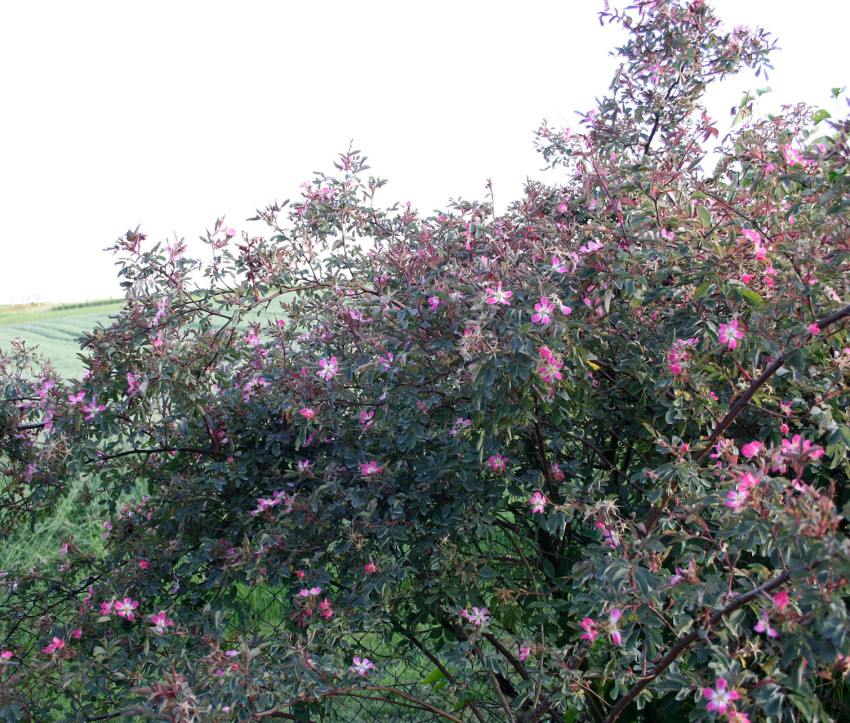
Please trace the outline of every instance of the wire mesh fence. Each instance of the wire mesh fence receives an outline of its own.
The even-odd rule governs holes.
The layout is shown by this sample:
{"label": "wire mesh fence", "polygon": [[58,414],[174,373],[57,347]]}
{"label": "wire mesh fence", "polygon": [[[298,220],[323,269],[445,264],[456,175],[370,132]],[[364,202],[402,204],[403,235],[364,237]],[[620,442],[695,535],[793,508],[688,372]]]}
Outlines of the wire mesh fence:
{"label": "wire mesh fence", "polygon": [[[421,642],[418,650],[410,640],[398,634],[388,643],[384,637],[372,632],[350,632],[338,644],[358,651],[375,666],[367,683],[356,690],[348,687],[329,693],[324,693],[309,704],[299,707],[295,720],[313,723],[369,723],[374,722],[427,723],[450,720],[481,723],[495,723],[506,720],[505,713],[489,685],[485,682],[464,689],[463,696],[447,694],[445,687],[449,682],[436,663],[436,656],[425,649]],[[262,585],[256,585],[240,596],[240,628],[248,622],[265,636],[285,635],[290,626],[289,615],[292,611],[287,594]]]}

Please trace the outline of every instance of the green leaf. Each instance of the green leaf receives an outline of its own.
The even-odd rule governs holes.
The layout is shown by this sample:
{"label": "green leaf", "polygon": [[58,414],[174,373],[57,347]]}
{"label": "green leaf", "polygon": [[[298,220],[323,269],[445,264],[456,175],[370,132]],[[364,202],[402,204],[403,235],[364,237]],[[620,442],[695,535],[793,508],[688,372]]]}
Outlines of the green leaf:
{"label": "green leaf", "polygon": [[439,681],[445,680],[446,676],[441,670],[437,669],[431,671],[427,676],[420,681],[420,685],[430,685]]}
{"label": "green leaf", "polygon": [[751,289],[745,287],[741,287],[739,292],[746,302],[752,306],[759,307],[764,306],[765,302],[763,298],[756,292]]}
{"label": "green leaf", "polygon": [[817,714],[816,705],[811,699],[792,694],[789,697],[794,705],[803,715],[805,720],[814,722],[820,720],[820,718]]}
{"label": "green leaf", "polygon": [[831,117],[831,114],[827,111],[823,109],[818,109],[813,115],[813,119],[814,123],[819,123],[824,120]]}
{"label": "green leaf", "polygon": [[704,207],[700,206],[697,209],[697,213],[699,217],[701,224],[706,228],[710,228],[712,224],[710,212]]}
{"label": "green leaf", "polygon": [[651,573],[646,568],[638,567],[634,571],[635,579],[643,595],[648,596],[654,588],[655,581]]}
{"label": "green leaf", "polygon": [[694,299],[697,300],[702,298],[707,295],[708,292],[712,285],[712,282],[706,281],[698,287],[694,292]]}

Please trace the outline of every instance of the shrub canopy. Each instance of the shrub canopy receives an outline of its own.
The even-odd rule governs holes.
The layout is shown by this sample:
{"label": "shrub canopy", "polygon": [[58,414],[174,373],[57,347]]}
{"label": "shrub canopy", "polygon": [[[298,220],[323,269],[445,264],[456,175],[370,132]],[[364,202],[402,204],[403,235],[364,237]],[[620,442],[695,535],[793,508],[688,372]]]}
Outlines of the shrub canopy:
{"label": "shrub canopy", "polygon": [[[84,336],[85,378],[67,382],[23,345],[0,356],[1,533],[8,536],[51,518],[75,481],[86,483],[86,504],[103,506],[105,553],[96,555],[79,539],[65,538],[60,566],[8,571],[0,581],[0,719],[10,721],[141,719],[164,721],[349,720],[363,706],[392,706],[398,719],[471,721],[676,720],[827,720],[847,716],[848,624],[848,415],[850,254],[847,123],[800,105],[765,119],[753,116],[751,95],[741,101],[736,129],[722,140],[700,101],[707,86],[742,68],[765,68],[771,42],[762,30],[723,30],[706,3],[658,0],[600,14],[630,32],[610,91],[572,130],[542,126],[536,140],[547,163],[564,171],[562,186],[528,183],[524,197],[500,214],[491,203],[458,202],[428,219],[408,205],[378,206],[379,188],[358,151],[342,154],[334,174],[315,177],[297,201],[261,210],[270,238],[239,236],[219,222],[207,236],[209,263],[187,258],[183,245],[150,244],[137,229],[115,243],[128,300],[112,324]],[[713,171],[702,170],[714,142],[719,158]]]}

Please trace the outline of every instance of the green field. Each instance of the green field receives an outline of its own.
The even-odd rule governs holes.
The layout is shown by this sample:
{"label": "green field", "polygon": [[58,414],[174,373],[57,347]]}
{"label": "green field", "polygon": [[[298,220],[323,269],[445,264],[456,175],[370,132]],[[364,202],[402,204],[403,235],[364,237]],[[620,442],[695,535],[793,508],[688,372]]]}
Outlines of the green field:
{"label": "green field", "polygon": [[91,330],[99,324],[109,324],[109,316],[118,312],[123,306],[122,300],[104,300],[78,304],[0,306],[0,350],[9,351],[13,339],[20,338],[30,346],[38,346],[38,350],[52,360],[55,368],[63,377],[76,378],[80,376],[83,366],[78,356],[80,348],[77,338],[85,331]]}

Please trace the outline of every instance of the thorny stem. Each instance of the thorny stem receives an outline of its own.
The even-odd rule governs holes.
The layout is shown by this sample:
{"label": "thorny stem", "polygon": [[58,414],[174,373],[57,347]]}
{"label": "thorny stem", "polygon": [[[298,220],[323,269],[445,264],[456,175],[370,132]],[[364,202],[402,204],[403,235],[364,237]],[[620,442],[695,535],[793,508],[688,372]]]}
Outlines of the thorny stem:
{"label": "thorny stem", "polygon": [[[742,412],[756,393],[784,364],[787,359],[787,352],[782,352],[771,362],[760,376],[754,381],[750,385],[743,395],[739,398],[729,411],[715,427],[702,449],[695,457],[694,462],[699,463],[709,453],[715,444],[733,422]],[[647,536],[651,532],[675,492],[675,487],[672,487],[662,500],[659,505],[652,509],[645,524]],[[850,304],[817,322],[817,326],[822,330],[850,315]],[[813,335],[809,334],[808,339]]]}
{"label": "thorny stem", "polygon": [[627,705],[633,700],[659,675],[686,651],[689,646],[701,637],[708,634],[713,626],[720,622],[723,618],[753,600],[785,583],[794,573],[806,569],[802,567],[797,567],[786,570],[771,580],[745,594],[736,597],[733,601],[710,617],[704,627],[696,629],[679,640],[664,656],[648,675],[642,678],[623,696],[618,700],[605,719],[604,723],[614,723]]}

